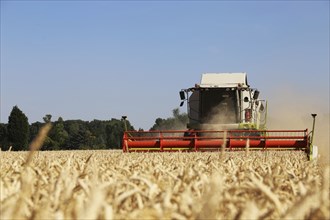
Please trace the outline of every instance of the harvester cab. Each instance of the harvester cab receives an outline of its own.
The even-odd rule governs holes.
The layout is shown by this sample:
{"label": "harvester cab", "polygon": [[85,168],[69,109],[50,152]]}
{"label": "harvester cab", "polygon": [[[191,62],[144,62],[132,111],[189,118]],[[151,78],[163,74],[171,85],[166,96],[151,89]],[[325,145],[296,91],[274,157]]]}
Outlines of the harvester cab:
{"label": "harvester cab", "polygon": [[187,125],[187,130],[134,131],[126,131],[123,136],[122,145],[124,152],[146,152],[186,151],[190,152],[203,151],[232,151],[249,149],[250,150],[286,150],[305,151],[309,159],[317,158],[317,147],[313,145],[313,141],[315,121],[316,114],[312,114],[313,118],[313,128],[311,133],[306,130],[266,130],[267,106],[267,101],[259,98],[260,93],[257,89],[253,89],[248,85],[246,73],[204,73],[201,78],[201,82],[193,87],[180,90],[181,107],[187,101],[188,115],[189,121]]}
{"label": "harvester cab", "polygon": [[259,90],[250,88],[247,82],[247,77],[246,73],[207,73],[202,74],[201,83],[191,88],[180,90],[181,107],[186,100],[187,102],[189,122],[187,126],[188,129],[205,130],[227,130],[246,129],[265,130],[266,126],[267,108],[267,101],[259,99]]}

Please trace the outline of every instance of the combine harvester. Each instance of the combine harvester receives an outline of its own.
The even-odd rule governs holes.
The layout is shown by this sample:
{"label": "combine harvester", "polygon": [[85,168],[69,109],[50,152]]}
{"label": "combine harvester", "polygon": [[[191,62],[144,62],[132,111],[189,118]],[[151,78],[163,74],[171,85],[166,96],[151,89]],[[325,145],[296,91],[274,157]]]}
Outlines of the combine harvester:
{"label": "combine harvester", "polygon": [[154,151],[158,152],[177,151],[217,151],[226,150],[233,151],[246,149],[247,147],[251,150],[288,150],[305,151],[309,159],[314,159],[317,155],[317,146],[313,146],[313,140],[316,114],[312,114],[313,118],[313,128],[311,132],[307,130],[266,130],[267,106],[267,101],[259,99],[259,90],[250,88],[247,82],[247,77],[246,73],[208,73],[202,74],[201,83],[187,89],[180,90],[181,106],[187,101],[189,122],[186,130],[150,131],[125,131],[123,137],[122,146],[124,152],[146,152]]}

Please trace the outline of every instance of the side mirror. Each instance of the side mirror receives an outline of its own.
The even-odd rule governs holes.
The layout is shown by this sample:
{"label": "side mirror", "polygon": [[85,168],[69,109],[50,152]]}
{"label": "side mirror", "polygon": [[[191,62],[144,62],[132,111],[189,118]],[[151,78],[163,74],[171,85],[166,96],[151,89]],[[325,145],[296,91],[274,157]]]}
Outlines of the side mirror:
{"label": "side mirror", "polygon": [[254,100],[258,99],[259,95],[260,92],[257,90],[255,90],[253,95],[253,99],[256,99]]}
{"label": "side mirror", "polygon": [[183,100],[180,104],[180,107],[182,107],[184,103],[184,102]]}
{"label": "side mirror", "polygon": [[263,104],[260,105],[260,110],[261,112],[264,111],[265,108]]}
{"label": "side mirror", "polygon": [[180,94],[180,98],[181,100],[185,100],[186,99],[185,96],[185,92],[184,91],[180,91],[179,94]]}

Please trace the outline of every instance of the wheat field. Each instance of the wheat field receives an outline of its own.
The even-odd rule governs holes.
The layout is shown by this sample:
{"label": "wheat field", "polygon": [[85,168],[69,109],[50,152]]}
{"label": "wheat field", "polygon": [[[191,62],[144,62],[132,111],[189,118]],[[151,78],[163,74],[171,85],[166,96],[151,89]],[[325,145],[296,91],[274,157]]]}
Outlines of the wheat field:
{"label": "wheat field", "polygon": [[321,167],[317,161],[307,161],[304,152],[230,152],[208,153],[126,153],[110,151],[54,151],[16,152],[4,151],[0,152],[1,164],[0,187],[1,219],[326,219],[330,219],[329,186],[329,166]]}

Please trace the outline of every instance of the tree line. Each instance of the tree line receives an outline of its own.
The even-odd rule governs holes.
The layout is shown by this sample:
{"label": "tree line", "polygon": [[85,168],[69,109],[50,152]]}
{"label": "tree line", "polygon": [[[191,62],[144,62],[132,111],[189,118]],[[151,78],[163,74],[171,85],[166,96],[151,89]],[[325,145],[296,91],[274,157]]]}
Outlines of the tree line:
{"label": "tree line", "polygon": [[[8,124],[0,123],[0,148],[7,151],[10,147],[13,150],[29,150],[29,144],[37,135],[41,127],[48,123],[52,123],[52,129],[50,130],[41,150],[64,150],[87,149],[120,149],[122,145],[122,137],[125,130],[135,130],[133,125],[127,120],[113,118],[109,120],[95,120],[91,121],[75,120],[64,120],[60,116],[56,121],[52,121],[52,115],[48,114],[43,117],[43,122],[36,122],[29,124],[27,116],[16,106],[14,106],[8,119]],[[149,130],[159,130],[184,129],[188,119],[187,114],[179,112],[177,108],[173,110],[173,116],[165,119],[157,118],[154,125]]]}

